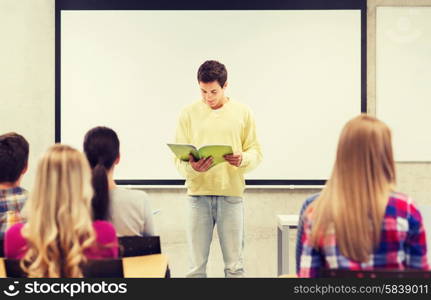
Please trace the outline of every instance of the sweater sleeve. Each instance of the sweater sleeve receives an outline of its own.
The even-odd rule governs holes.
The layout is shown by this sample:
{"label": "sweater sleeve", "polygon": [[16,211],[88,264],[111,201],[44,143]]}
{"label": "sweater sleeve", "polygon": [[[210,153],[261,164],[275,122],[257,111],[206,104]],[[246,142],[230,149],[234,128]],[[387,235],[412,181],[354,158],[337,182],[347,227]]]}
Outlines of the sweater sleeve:
{"label": "sweater sleeve", "polygon": [[23,223],[19,223],[10,227],[6,232],[4,238],[4,253],[6,258],[16,259],[20,259],[25,253],[27,244],[24,238],[21,233],[21,231],[24,225]]}
{"label": "sweater sleeve", "polygon": [[[180,116],[176,132],[175,143],[191,144],[190,133],[190,122],[187,114],[184,110]],[[200,172],[193,169],[189,162],[183,161],[174,156],[174,161],[177,168],[179,172],[184,178],[188,179],[192,179],[200,175]]]}
{"label": "sweater sleeve", "polygon": [[243,151],[242,156],[242,160],[240,166],[244,173],[248,172],[254,169],[262,160],[263,156],[261,151],[261,147],[259,143],[257,138],[255,121],[253,116],[250,110],[248,110],[246,120],[243,137],[242,146]]}
{"label": "sweater sleeve", "polygon": [[98,247],[86,249],[85,253],[87,258],[91,259],[110,258],[118,258],[118,241],[115,229],[113,225],[109,222],[105,221],[94,221],[93,224],[96,234],[96,240]]}

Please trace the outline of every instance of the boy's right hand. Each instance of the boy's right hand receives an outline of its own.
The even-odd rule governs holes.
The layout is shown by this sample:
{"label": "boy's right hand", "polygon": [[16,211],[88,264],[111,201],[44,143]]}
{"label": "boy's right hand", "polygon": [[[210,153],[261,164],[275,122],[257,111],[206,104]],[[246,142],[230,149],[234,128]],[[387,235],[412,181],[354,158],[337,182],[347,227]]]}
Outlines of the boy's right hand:
{"label": "boy's right hand", "polygon": [[212,157],[203,158],[198,161],[195,161],[194,157],[190,153],[189,158],[189,162],[194,170],[200,172],[206,172],[211,166],[213,162],[213,161]]}

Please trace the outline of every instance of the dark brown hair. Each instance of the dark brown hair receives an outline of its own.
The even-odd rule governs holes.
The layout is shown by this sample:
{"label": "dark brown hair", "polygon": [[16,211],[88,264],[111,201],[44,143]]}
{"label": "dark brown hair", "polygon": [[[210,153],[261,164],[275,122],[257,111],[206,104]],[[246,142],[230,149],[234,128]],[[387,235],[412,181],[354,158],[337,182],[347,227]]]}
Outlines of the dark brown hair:
{"label": "dark brown hair", "polygon": [[110,217],[110,203],[107,172],[113,165],[119,154],[119,149],[120,143],[117,134],[112,129],[105,127],[96,127],[87,132],[84,139],[84,150],[92,170],[92,183],[94,191],[94,195],[92,200],[93,214],[94,220],[108,220]]}
{"label": "dark brown hair", "polygon": [[210,60],[206,61],[199,67],[197,75],[198,82],[202,82],[207,83],[215,81],[217,81],[221,87],[225,87],[224,86],[227,80],[227,71],[225,66],[221,63],[217,61],[213,60]]}
{"label": "dark brown hair", "polygon": [[28,161],[29,149],[29,145],[25,138],[17,133],[12,132],[6,134],[0,135],[0,182],[16,182],[27,165]]}

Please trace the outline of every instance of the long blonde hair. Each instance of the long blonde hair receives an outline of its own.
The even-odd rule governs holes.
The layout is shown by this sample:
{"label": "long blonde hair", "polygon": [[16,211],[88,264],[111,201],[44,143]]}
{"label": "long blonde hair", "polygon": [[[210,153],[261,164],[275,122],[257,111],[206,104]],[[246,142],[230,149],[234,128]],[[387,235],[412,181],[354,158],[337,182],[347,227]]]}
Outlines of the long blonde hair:
{"label": "long blonde hair", "polygon": [[29,199],[29,215],[28,222],[23,228],[22,233],[27,241],[27,250],[21,262],[21,266],[29,277],[82,277],[81,265],[86,261],[84,250],[92,246],[95,241],[95,233],[92,225],[91,210],[91,199],[93,194],[91,186],[91,171],[85,156],[78,151],[68,146],[57,144],[50,148],[40,161],[37,170],[35,184]]}
{"label": "long blonde hair", "polygon": [[390,193],[394,186],[396,180],[390,129],[382,122],[373,117],[366,115],[361,115],[349,121],[343,129],[339,140],[336,158],[332,174],[321,194],[311,206],[312,212],[312,227],[311,240],[314,246],[318,246],[331,230],[335,231],[336,241],[341,253],[348,258],[362,262],[367,261],[380,242],[382,222]]}

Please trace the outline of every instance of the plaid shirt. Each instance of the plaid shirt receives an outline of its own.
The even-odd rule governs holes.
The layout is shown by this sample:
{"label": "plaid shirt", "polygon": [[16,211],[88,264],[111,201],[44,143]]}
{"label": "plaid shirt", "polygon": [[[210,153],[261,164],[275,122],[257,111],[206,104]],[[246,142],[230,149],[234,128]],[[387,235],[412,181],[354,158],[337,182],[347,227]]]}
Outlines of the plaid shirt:
{"label": "plaid shirt", "polygon": [[358,262],[348,258],[341,254],[337,245],[334,231],[329,230],[322,242],[316,250],[310,243],[310,239],[312,224],[312,212],[313,208],[308,209],[302,217],[303,227],[303,233],[301,238],[302,244],[302,251],[300,257],[298,275],[300,277],[318,277],[321,268],[336,269],[358,270],[385,269],[401,269],[410,268],[428,270],[426,238],[421,215],[409,197],[400,193],[393,193],[390,197],[387,205],[383,221],[381,239],[379,245],[367,262]]}
{"label": "plaid shirt", "polygon": [[16,187],[14,188],[4,189],[0,189],[0,238],[3,239],[4,234],[7,229],[13,225],[20,222],[24,221],[23,217],[21,216],[20,212],[24,205],[28,197],[28,192],[20,187]]}
{"label": "plaid shirt", "polygon": [[301,208],[299,215],[300,217],[298,221],[296,240],[296,246],[295,250],[296,260],[295,259],[296,265],[296,273],[299,273],[300,262],[300,258],[302,253],[303,244],[302,243],[302,239],[304,230],[303,223],[303,219],[304,213],[307,208],[319,195],[320,194],[315,194],[306,199]]}

